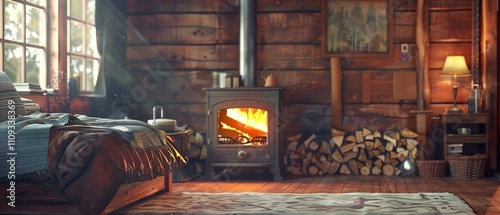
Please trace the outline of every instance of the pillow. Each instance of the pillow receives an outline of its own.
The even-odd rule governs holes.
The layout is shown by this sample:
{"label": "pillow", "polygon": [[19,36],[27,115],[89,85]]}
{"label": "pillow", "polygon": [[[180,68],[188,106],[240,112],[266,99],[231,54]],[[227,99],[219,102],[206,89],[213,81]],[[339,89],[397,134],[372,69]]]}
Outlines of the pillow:
{"label": "pillow", "polygon": [[[0,71],[0,122],[7,120],[9,116],[9,111],[14,111],[14,116],[22,115],[26,115],[25,109],[23,104],[17,91],[5,72]],[[14,109],[10,109],[9,106],[12,108],[12,103],[14,103]]]}

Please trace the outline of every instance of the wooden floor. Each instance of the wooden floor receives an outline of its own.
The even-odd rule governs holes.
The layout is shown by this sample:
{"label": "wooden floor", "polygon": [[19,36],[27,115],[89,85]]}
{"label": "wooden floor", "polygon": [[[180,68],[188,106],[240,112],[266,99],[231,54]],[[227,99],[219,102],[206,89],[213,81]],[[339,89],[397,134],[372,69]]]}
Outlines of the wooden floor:
{"label": "wooden floor", "polygon": [[[221,177],[216,180],[212,179],[209,180],[201,178],[195,179],[189,182],[174,182],[171,192],[175,193],[184,192],[211,192],[215,193],[226,192],[252,192],[275,193],[339,193],[362,192],[401,193],[434,192],[450,192],[459,196],[465,201],[479,214],[500,214],[500,192],[499,188],[500,182],[495,178],[472,179],[434,178],[406,177],[395,176],[391,177],[385,176],[367,176],[330,175],[326,176],[318,176],[285,178],[283,181],[259,180],[255,179],[242,179],[227,177]],[[169,193],[163,193],[159,195],[169,195]]]}

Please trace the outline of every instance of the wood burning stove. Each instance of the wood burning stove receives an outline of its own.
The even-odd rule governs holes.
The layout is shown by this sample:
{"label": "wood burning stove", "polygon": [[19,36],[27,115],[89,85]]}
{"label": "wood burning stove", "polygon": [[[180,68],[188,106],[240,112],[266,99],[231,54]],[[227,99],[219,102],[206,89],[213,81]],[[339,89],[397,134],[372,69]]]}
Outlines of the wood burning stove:
{"label": "wood burning stove", "polygon": [[237,88],[206,88],[207,102],[207,174],[215,174],[215,167],[231,168],[236,167],[269,167],[271,172],[274,176],[274,180],[283,180],[280,171],[280,165],[283,124],[280,119],[280,115],[282,112],[282,88],[276,87],[241,87]]}

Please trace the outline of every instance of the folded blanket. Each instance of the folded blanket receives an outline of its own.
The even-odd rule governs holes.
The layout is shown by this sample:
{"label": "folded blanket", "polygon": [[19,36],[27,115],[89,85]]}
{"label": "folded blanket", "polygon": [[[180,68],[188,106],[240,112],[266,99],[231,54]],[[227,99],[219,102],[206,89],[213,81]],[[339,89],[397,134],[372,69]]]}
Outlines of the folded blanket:
{"label": "folded blanket", "polygon": [[51,115],[43,113],[37,113],[30,115],[17,117],[12,121],[7,120],[0,122],[0,140],[7,140],[7,144],[0,144],[0,160],[5,161],[10,161],[8,165],[0,165],[0,178],[7,177],[12,180],[14,176],[17,180],[29,177],[33,173],[39,173],[39,172],[48,170],[47,154],[50,129],[54,124],[66,124],[68,120],[67,114],[57,114]]}

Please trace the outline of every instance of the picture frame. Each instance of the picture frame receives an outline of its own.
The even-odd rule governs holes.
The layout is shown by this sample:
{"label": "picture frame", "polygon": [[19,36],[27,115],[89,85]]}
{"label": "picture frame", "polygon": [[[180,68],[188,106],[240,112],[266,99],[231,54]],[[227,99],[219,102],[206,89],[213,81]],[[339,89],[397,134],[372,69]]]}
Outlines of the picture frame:
{"label": "picture frame", "polygon": [[391,55],[393,48],[393,0],[323,0],[322,4],[322,29],[321,54],[325,57],[382,57]]}

